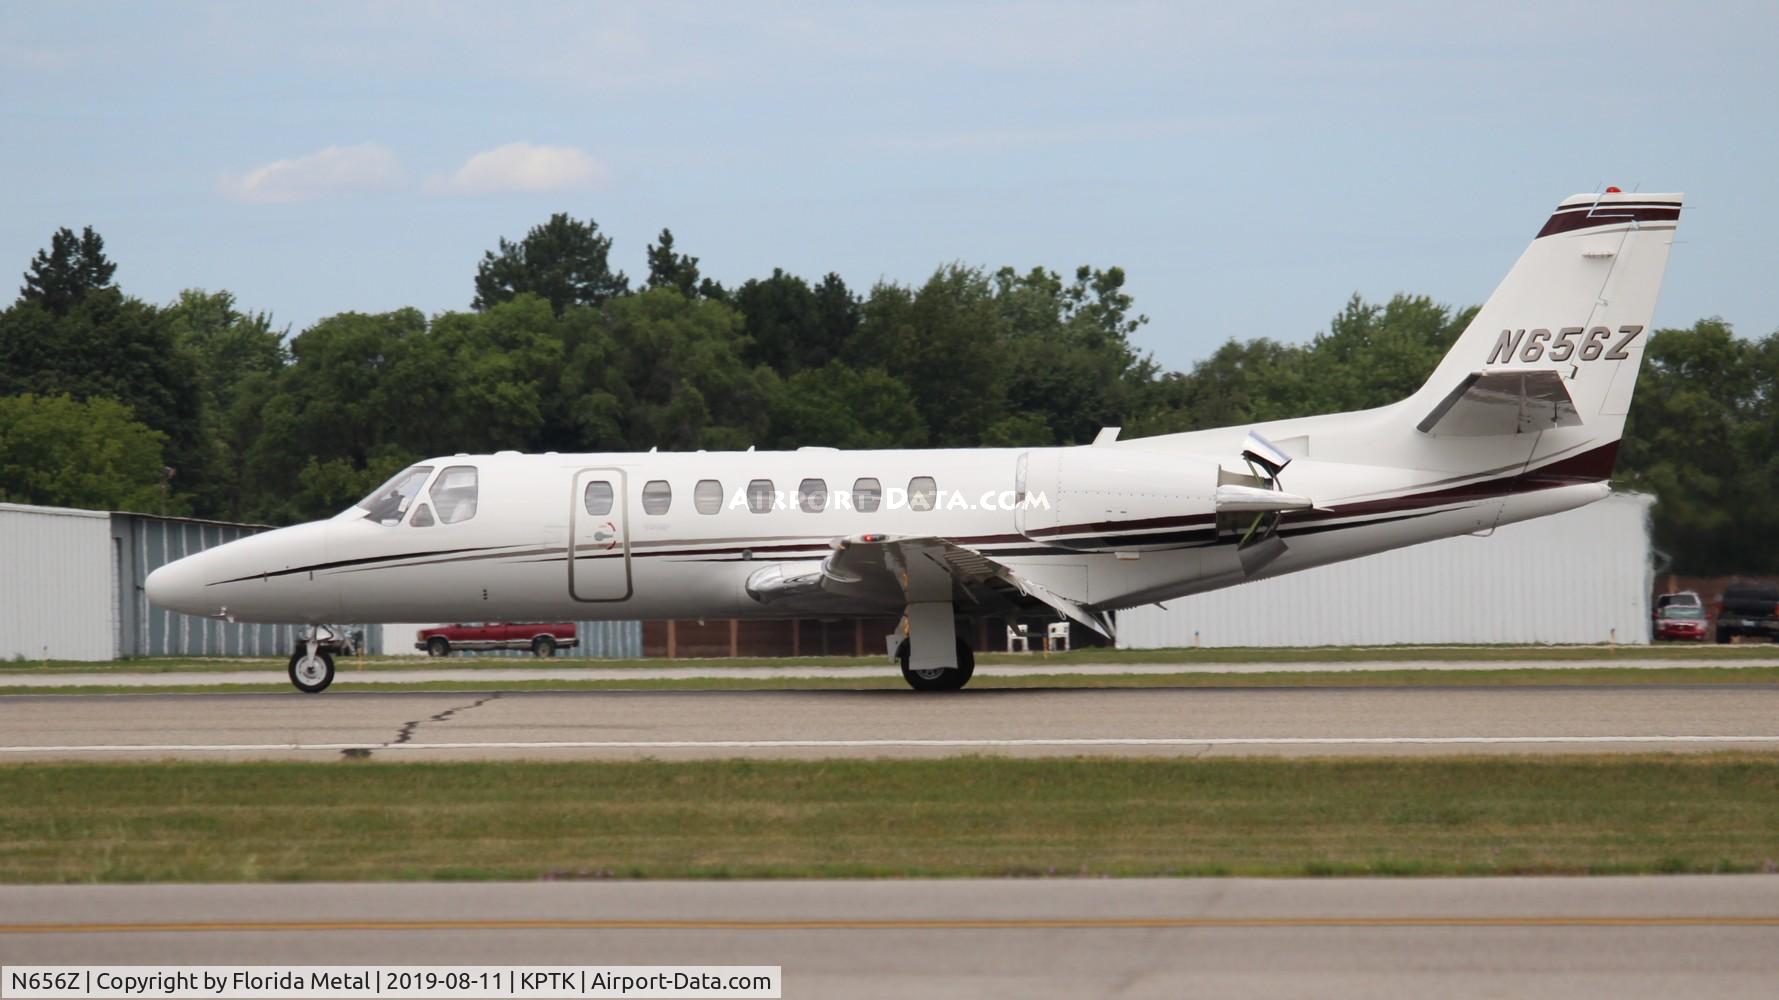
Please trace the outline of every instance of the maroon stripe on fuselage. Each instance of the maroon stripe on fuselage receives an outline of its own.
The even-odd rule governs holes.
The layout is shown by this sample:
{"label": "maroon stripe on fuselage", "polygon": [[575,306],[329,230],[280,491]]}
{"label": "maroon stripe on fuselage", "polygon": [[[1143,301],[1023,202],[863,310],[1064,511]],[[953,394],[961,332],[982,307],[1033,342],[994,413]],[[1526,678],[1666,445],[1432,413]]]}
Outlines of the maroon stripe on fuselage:
{"label": "maroon stripe on fuselage", "polygon": [[[1616,441],[1527,471],[1475,481],[1441,489],[1334,506],[1329,509],[1290,514],[1289,523],[1301,523],[1418,509],[1428,506],[1485,499],[1610,479],[1619,445]],[[1214,515],[1202,514],[1059,526],[1030,532],[1033,537],[1078,534],[1108,535],[1148,529],[1214,522]],[[972,543],[973,539],[953,539],[961,544]]]}
{"label": "maroon stripe on fuselage", "polygon": [[[1096,522],[1034,529],[1027,534],[1031,537],[1045,537],[1064,534],[1138,530],[1154,528],[1180,527],[1189,525],[1211,523],[1215,518],[1215,514],[1196,514],[1192,515],[1175,515],[1119,521]],[[998,540],[1004,536],[990,536]]]}
{"label": "maroon stripe on fuselage", "polygon": [[1434,491],[1344,505],[1292,517],[1294,523],[1402,511],[1449,503],[1489,499],[1574,485],[1604,481],[1611,476],[1619,443],[1615,442],[1530,470],[1510,476],[1478,481]]}

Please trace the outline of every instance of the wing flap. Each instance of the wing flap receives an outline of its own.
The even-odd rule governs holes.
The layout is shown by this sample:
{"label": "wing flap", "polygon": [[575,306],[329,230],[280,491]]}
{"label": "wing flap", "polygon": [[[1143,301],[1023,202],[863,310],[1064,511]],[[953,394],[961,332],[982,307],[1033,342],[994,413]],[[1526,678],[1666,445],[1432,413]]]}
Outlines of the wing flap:
{"label": "wing flap", "polygon": [[745,589],[754,600],[792,610],[847,610],[900,608],[910,601],[950,600],[989,611],[1032,612],[1047,609],[1112,639],[1113,627],[1109,617],[1051,590],[980,551],[936,537],[871,535],[835,539],[832,553],[819,563],[782,563],[764,567],[750,576]]}

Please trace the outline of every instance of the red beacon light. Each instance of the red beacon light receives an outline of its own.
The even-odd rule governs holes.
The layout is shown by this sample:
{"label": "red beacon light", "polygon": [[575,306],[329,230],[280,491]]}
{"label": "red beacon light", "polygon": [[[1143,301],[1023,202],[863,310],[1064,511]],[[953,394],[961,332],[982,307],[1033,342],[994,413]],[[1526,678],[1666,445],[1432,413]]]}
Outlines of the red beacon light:
{"label": "red beacon light", "polygon": [[1616,186],[1608,186],[1603,193],[1622,193],[1621,189]]}

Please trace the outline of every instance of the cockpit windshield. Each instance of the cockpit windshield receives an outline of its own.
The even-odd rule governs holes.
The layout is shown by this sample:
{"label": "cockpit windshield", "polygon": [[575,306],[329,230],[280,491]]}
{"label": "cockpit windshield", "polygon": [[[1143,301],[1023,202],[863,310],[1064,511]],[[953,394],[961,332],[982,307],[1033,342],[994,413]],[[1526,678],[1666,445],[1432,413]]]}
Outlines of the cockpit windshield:
{"label": "cockpit windshield", "polygon": [[395,525],[400,521],[433,470],[431,466],[416,466],[399,473],[354,506],[367,511],[365,518],[386,525]]}

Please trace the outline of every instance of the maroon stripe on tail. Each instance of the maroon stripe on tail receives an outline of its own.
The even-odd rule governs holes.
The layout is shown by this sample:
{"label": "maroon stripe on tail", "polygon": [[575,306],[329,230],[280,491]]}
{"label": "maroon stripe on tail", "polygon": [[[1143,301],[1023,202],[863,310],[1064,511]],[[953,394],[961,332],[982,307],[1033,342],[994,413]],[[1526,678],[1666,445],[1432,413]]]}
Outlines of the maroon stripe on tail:
{"label": "maroon stripe on tail", "polygon": [[1575,208],[1560,210],[1552,216],[1537,234],[1538,238],[1584,229],[1636,222],[1676,221],[1681,213],[1678,205],[1655,204],[1631,206],[1603,204],[1593,207],[1591,211]]}

